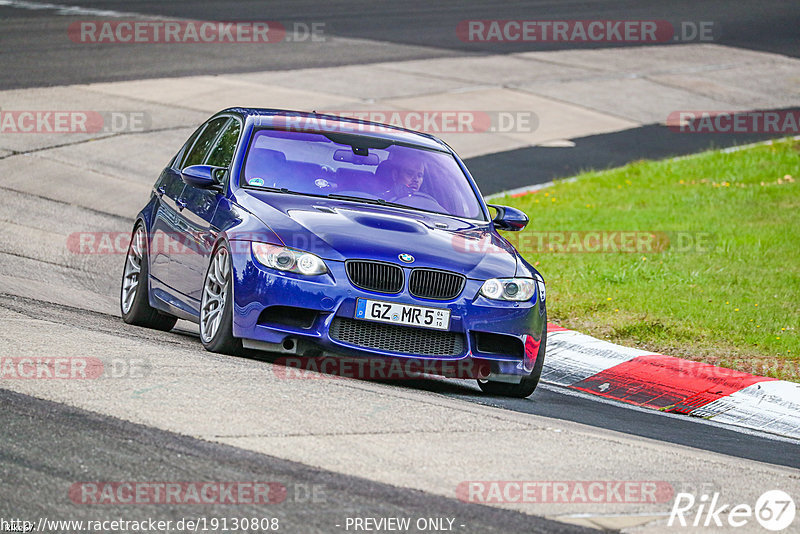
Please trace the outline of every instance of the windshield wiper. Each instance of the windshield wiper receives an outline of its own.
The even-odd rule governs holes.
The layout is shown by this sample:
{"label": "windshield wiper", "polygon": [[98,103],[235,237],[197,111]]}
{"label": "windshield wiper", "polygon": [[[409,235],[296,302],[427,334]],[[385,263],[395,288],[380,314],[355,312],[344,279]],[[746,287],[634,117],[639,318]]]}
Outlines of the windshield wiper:
{"label": "windshield wiper", "polygon": [[382,199],[374,199],[363,197],[344,195],[332,193],[325,196],[328,198],[339,200],[347,200],[360,202],[372,204],[387,205],[396,205],[386,201]]}
{"label": "windshield wiper", "polygon": [[326,198],[341,200],[346,200],[391,207],[395,207],[407,210],[417,211],[425,213],[432,213],[442,215],[449,215],[447,214],[414,207],[399,203],[387,201],[381,198],[373,199],[363,197],[344,195],[334,193],[326,195]]}
{"label": "windshield wiper", "polygon": [[281,193],[288,194],[303,194],[282,187],[282,188],[267,186],[249,186],[257,188],[257,190],[262,191]]}

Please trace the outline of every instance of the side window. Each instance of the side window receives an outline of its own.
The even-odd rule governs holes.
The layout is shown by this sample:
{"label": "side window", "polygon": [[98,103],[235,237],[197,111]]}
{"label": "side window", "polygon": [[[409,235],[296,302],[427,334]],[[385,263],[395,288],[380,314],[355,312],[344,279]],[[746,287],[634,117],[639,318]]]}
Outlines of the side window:
{"label": "side window", "polygon": [[232,161],[236,147],[241,127],[239,121],[235,120],[231,120],[224,132],[221,135],[218,142],[211,151],[206,164],[225,168],[229,167]]}
{"label": "side window", "polygon": [[205,125],[202,125],[194,131],[184,145],[176,155],[170,163],[170,167],[177,169],[182,168],[180,163],[185,159],[186,155],[193,145],[195,141],[198,136],[202,131]]}
{"label": "side window", "polygon": [[207,126],[199,136],[191,149],[183,161],[181,169],[191,165],[202,164],[205,157],[220,131],[229,119],[228,117],[220,117],[209,122]]}

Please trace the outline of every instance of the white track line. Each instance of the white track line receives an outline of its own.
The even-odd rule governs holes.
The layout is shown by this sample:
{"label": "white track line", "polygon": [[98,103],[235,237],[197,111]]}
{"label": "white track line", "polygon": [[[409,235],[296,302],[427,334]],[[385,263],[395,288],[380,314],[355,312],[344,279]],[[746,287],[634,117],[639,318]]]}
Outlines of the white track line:
{"label": "white track line", "polygon": [[36,11],[55,11],[55,15],[70,16],[87,15],[91,16],[117,18],[140,18],[161,19],[162,17],[147,15],[139,13],[118,11],[114,10],[106,10],[59,4],[21,0],[0,0],[0,7],[6,7]]}

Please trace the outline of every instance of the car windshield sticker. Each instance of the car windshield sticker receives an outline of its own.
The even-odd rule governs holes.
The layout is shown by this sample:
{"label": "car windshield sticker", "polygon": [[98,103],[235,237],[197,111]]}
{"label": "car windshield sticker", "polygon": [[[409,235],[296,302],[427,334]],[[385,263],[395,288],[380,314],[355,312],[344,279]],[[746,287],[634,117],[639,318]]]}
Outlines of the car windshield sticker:
{"label": "car windshield sticker", "polygon": [[257,177],[253,177],[248,181],[248,185],[259,186],[263,186],[265,181],[261,178]]}

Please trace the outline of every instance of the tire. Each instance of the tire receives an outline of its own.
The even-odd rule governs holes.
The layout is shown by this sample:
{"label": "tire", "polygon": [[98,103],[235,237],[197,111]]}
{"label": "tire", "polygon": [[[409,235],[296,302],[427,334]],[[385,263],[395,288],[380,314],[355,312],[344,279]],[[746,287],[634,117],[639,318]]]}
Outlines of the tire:
{"label": "tire", "polygon": [[120,310],[124,321],[129,324],[164,331],[172,330],[178,318],[161,312],[150,306],[149,301],[149,264],[146,235],[142,223],[137,223],[132,233],[131,241],[126,256],[120,291]]}
{"label": "tire", "polygon": [[545,326],[542,333],[542,339],[540,343],[534,368],[528,376],[522,379],[520,383],[516,384],[478,380],[478,385],[484,393],[495,396],[511,397],[516,398],[525,398],[531,395],[535,390],[538,385],[542,372],[546,349],[547,334],[546,319]]}
{"label": "tire", "polygon": [[229,250],[226,244],[222,243],[217,247],[212,255],[204,279],[201,302],[200,317],[200,325],[201,341],[206,350],[213,352],[235,355],[243,352],[241,339],[234,337],[232,331],[233,324],[232,319],[233,296],[232,285],[232,269]]}

